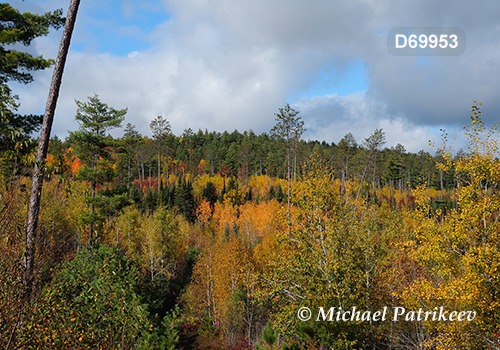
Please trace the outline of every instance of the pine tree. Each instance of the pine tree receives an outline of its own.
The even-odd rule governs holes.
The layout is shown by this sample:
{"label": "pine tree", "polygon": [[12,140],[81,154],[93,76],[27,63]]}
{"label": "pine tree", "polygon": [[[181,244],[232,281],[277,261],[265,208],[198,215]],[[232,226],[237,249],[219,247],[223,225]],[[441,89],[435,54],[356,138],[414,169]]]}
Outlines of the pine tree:
{"label": "pine tree", "polygon": [[[157,116],[150,124],[150,127],[153,133],[153,138],[155,145],[157,149],[158,175],[158,194],[160,193],[161,173],[161,151],[163,147],[167,137],[171,134],[171,127],[169,121],[165,119],[161,116]],[[168,178],[168,172],[167,174],[167,180]]]}
{"label": "pine tree", "polygon": [[282,203],[284,199],[285,195],[284,194],[280,183],[278,183],[278,184],[275,197],[276,197],[276,200],[280,203]]}
{"label": "pine tree", "polygon": [[[298,144],[303,133],[306,129],[304,127],[304,122],[297,116],[300,112],[291,108],[288,103],[284,108],[279,108],[279,113],[275,114],[277,123],[271,130],[271,135],[276,139],[281,140],[285,143],[286,153],[287,172],[288,192],[287,196],[288,200],[288,217],[289,225],[290,227],[290,213],[291,181],[291,159],[290,159],[292,147],[294,151],[294,163],[296,163],[296,156]],[[289,227],[289,234],[291,232]]]}
{"label": "pine tree", "polygon": [[275,191],[273,186],[270,186],[268,193],[268,200],[271,200],[275,198],[276,196]]}
{"label": "pine tree", "polygon": [[213,207],[217,201],[218,197],[216,191],[215,185],[210,181],[208,181],[202,192],[202,198],[206,199]]}
{"label": "pine tree", "polygon": [[195,213],[196,205],[194,198],[193,189],[192,183],[184,181],[179,179],[179,183],[178,188],[176,192],[176,198],[175,203],[178,208],[180,213],[185,216],[188,221],[193,222],[195,221],[196,217]]}
{"label": "pine tree", "polygon": [[51,27],[58,29],[65,23],[61,10],[46,13],[42,15],[20,12],[7,3],[0,3],[0,149],[3,157],[9,163],[7,170],[15,176],[20,155],[29,153],[35,145],[30,135],[41,128],[42,116],[36,115],[23,116],[16,113],[19,106],[17,102],[18,96],[12,95],[11,90],[7,84],[11,81],[27,84],[33,81],[32,71],[47,69],[55,62],[51,59],[46,59],[41,56],[35,57],[29,53],[17,50],[20,44],[28,47],[35,38],[47,35]]}
{"label": "pine tree", "polygon": [[87,219],[89,226],[89,235],[88,240],[90,244],[93,240],[94,224],[105,219],[99,214],[95,210],[97,206],[103,207],[105,203],[102,198],[98,198],[96,188],[98,184],[103,184],[113,179],[114,173],[110,165],[110,147],[115,145],[114,139],[105,134],[107,131],[114,128],[120,127],[126,113],[128,109],[117,110],[100,101],[99,96],[95,95],[89,98],[89,102],[85,103],[76,100],[77,108],[77,113],[75,117],[80,125],[79,131],[71,132],[69,138],[75,145],[75,151],[78,156],[83,162],[85,166],[81,168],[78,174],[78,179],[89,181],[91,185],[91,196],[87,200],[90,206],[90,212]]}

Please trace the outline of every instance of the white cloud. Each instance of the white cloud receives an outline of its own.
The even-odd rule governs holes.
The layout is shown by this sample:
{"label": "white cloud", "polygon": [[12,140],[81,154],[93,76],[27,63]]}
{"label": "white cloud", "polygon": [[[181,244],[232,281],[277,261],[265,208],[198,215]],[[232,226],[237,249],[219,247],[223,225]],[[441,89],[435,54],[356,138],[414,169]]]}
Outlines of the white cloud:
{"label": "white cloud", "polygon": [[[497,97],[500,86],[500,73],[497,17],[500,5],[493,1],[485,1],[482,7],[467,3],[438,3],[428,0],[417,2],[398,2],[364,0],[348,1],[292,1],[164,0],[163,5],[171,17],[143,37],[152,46],[146,50],[131,49],[122,57],[90,51],[99,41],[84,27],[92,23],[92,6],[100,6],[98,1],[83,3],[74,38],[75,46],[84,43],[89,50],[78,52],[72,50],[69,55],[53,132],[64,137],[68,129],[74,130],[75,99],[83,100],[95,93],[99,94],[102,100],[116,108],[129,107],[126,121],[135,124],[143,134],[149,134],[149,121],[159,114],[171,120],[174,133],[181,134],[184,128],[216,130],[253,130],[258,133],[267,131],[274,125],[274,114],[296,91],[307,91],[316,81],[319,72],[326,66],[334,67],[340,74],[354,62],[364,62],[369,80],[368,91],[344,96],[328,95],[294,101],[308,128],[307,137],[336,142],[349,131],[359,140],[367,136],[376,128],[384,127],[390,145],[402,142],[409,151],[424,148],[434,135],[431,131],[442,126],[454,128],[467,122],[468,109],[475,98],[484,102],[483,116],[490,122],[500,108],[500,101]],[[467,50],[459,57],[434,57],[424,60],[418,57],[395,57],[386,48],[386,33],[395,26],[459,26],[467,33]],[[27,113],[43,111],[51,72],[37,73],[35,83],[19,89],[23,111]],[[36,41],[36,50],[48,57],[55,57],[61,31]],[[123,15],[134,17],[140,9],[129,1],[122,4]],[[136,36],[141,28],[121,28],[116,40],[124,36]],[[44,11],[64,2],[54,0],[44,5]]]}
{"label": "white cloud", "polygon": [[422,149],[433,152],[434,150],[425,145],[426,141],[436,137],[427,126],[416,125],[399,116],[389,117],[386,106],[366,96],[365,91],[344,96],[339,96],[335,94],[307,99],[299,101],[294,107],[301,111],[302,118],[310,121],[305,136],[313,140],[315,139],[338,143],[348,132],[352,133],[359,144],[377,129],[383,129],[386,135],[387,142],[386,146],[390,147],[400,143],[404,145],[407,151],[416,152]]}

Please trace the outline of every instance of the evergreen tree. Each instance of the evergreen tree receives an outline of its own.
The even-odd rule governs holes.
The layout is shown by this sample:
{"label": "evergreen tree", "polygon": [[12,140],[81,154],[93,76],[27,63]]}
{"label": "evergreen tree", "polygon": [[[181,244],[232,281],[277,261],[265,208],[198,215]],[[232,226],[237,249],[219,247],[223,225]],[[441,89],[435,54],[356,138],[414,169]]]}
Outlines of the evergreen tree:
{"label": "evergreen tree", "polygon": [[271,200],[275,198],[276,196],[275,191],[273,186],[270,186],[268,193],[268,200]]}
{"label": "evergreen tree", "polygon": [[131,185],[133,186],[129,186],[129,198],[135,202],[135,203],[139,203],[140,202],[142,198],[142,194],[135,185]]}
{"label": "evergreen tree", "polygon": [[19,43],[25,46],[29,46],[34,38],[47,35],[51,27],[58,29],[63,26],[65,20],[62,16],[62,10],[57,10],[53,12],[48,12],[43,15],[33,14],[28,12],[22,13],[15,9],[8,3],[0,3],[0,84],[4,84],[11,80],[26,84],[33,81],[33,77],[29,71],[45,69],[51,66],[55,62],[51,59],[44,59],[42,56],[36,57],[26,52],[22,52],[15,49],[7,49],[7,47]]}
{"label": "evergreen tree", "polygon": [[271,348],[276,341],[277,339],[277,332],[272,328],[272,324],[270,320],[266,323],[266,326],[263,330],[262,334],[262,338],[266,344]]}
{"label": "evergreen tree", "polygon": [[394,182],[399,180],[403,177],[401,173],[402,166],[401,163],[396,160],[391,158],[388,163],[387,166],[386,170],[384,174],[384,177],[389,180],[390,184],[391,204],[393,204],[394,198]]}
{"label": "evergreen tree", "polygon": [[194,222],[196,218],[195,214],[196,204],[194,198],[192,182],[188,182],[179,180],[179,184],[176,193],[176,198],[175,203],[179,210],[180,214],[184,215],[189,222]]}
{"label": "evergreen tree", "polygon": [[127,184],[130,185],[131,175],[131,165],[133,158],[137,155],[138,147],[139,140],[141,136],[137,130],[135,126],[130,123],[127,123],[125,130],[124,136],[122,140],[123,141],[126,154],[127,166]]}
{"label": "evergreen tree", "polygon": [[[158,194],[160,193],[161,173],[161,151],[166,139],[171,133],[171,127],[169,121],[165,119],[161,116],[158,116],[149,124],[153,134],[153,138],[155,145],[157,149],[158,175]],[[168,179],[168,173],[167,176]]]}
{"label": "evergreen tree", "polygon": [[288,220],[290,225],[290,208],[291,186],[291,150],[294,149],[294,164],[296,164],[296,157],[298,144],[303,133],[305,131],[304,126],[304,122],[297,116],[300,112],[291,108],[288,103],[284,108],[279,108],[279,113],[275,114],[277,123],[271,130],[271,135],[277,139],[284,142],[286,150],[287,176],[288,186]]}
{"label": "evergreen tree", "polygon": [[157,206],[158,198],[157,194],[153,191],[149,190],[146,195],[143,202],[143,207],[146,212],[150,215],[153,213]]}
{"label": "evergreen tree", "polygon": [[210,181],[208,181],[202,192],[202,198],[203,198],[209,202],[213,206],[217,201],[218,197],[216,191],[215,185]]}
{"label": "evergreen tree", "polygon": [[280,203],[282,203],[284,199],[285,195],[284,194],[280,183],[278,183],[278,184],[275,197],[276,197],[276,200]]}
{"label": "evergreen tree", "polygon": [[29,46],[34,38],[47,35],[51,27],[57,29],[61,27],[64,23],[61,10],[46,13],[42,15],[20,12],[7,3],[0,3],[0,151],[0,155],[4,161],[4,169],[15,175],[18,165],[19,157],[27,154],[33,150],[34,142],[30,136],[32,132],[38,131],[42,123],[42,116],[36,115],[23,116],[16,113],[19,106],[17,96],[11,94],[11,90],[7,84],[11,81],[27,84],[33,81],[32,71],[47,69],[55,62],[51,59],[46,59],[41,56],[35,57],[29,53],[18,50],[19,44]]}
{"label": "evergreen tree", "polygon": [[224,202],[224,197],[226,193],[226,189],[225,180],[224,178],[223,187],[223,189],[222,187],[221,193],[219,197],[219,202],[222,203]]}
{"label": "evergreen tree", "polygon": [[76,100],[77,108],[77,113],[75,118],[80,125],[79,131],[71,132],[69,138],[75,145],[75,150],[79,158],[84,162],[85,166],[81,168],[78,174],[78,179],[89,181],[91,185],[91,196],[87,200],[90,206],[90,212],[86,223],[89,224],[89,242],[93,241],[94,222],[101,221],[105,218],[95,211],[96,207],[104,207],[107,203],[101,198],[97,197],[96,186],[107,182],[113,178],[114,174],[110,161],[110,147],[116,144],[112,138],[105,133],[109,130],[120,126],[128,109],[117,110],[100,101],[99,96],[95,95],[89,98],[89,102],[85,103]]}

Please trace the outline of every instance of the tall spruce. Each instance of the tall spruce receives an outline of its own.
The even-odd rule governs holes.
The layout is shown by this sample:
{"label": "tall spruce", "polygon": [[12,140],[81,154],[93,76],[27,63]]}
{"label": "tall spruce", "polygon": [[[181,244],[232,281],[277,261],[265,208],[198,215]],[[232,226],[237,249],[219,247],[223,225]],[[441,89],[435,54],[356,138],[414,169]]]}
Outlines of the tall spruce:
{"label": "tall spruce", "polygon": [[179,177],[179,183],[175,195],[176,195],[175,199],[175,203],[180,213],[185,216],[188,221],[193,223],[196,218],[195,213],[196,205],[193,192],[193,188],[192,183],[185,180],[186,179],[181,180]]}

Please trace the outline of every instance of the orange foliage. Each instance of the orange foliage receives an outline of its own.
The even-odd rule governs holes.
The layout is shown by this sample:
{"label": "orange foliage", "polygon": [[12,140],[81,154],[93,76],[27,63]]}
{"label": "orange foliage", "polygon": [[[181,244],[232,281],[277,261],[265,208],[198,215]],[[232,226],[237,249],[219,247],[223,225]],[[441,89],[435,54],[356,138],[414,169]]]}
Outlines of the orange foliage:
{"label": "orange foliage", "polygon": [[198,167],[198,173],[199,175],[203,175],[205,173],[206,167],[206,163],[204,159],[201,159],[199,164]]}
{"label": "orange foliage", "polygon": [[210,205],[210,202],[208,202],[204,199],[199,206],[196,211],[196,215],[201,224],[204,226],[208,225],[210,221],[210,219],[212,215],[212,209]]}
{"label": "orange foliage", "polygon": [[237,220],[237,208],[228,203],[221,204],[218,202],[214,205],[213,222],[215,223],[217,235],[221,238],[224,234],[224,232],[227,228],[231,231],[229,232],[233,231],[234,225]]}
{"label": "orange foliage", "polygon": [[75,158],[71,164],[71,170],[72,174],[76,174],[83,166],[80,159],[79,158]]}
{"label": "orange foliage", "polygon": [[248,202],[241,206],[240,207],[240,215],[237,221],[237,223],[241,233],[246,235],[249,240],[252,241],[257,237],[262,239],[266,235],[271,234],[275,231],[277,223],[277,215],[280,205],[277,201],[268,201],[257,204],[252,202]]}

